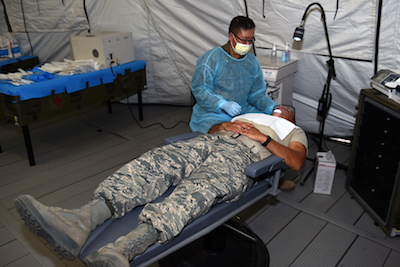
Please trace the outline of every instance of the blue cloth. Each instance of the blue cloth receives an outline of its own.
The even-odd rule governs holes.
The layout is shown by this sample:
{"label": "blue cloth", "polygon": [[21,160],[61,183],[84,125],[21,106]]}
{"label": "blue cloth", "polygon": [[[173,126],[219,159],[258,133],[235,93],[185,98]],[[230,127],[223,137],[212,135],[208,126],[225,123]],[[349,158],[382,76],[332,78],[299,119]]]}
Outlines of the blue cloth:
{"label": "blue cloth", "polygon": [[[20,86],[15,86],[11,84],[0,84],[0,93],[11,96],[19,96],[21,101],[36,98],[42,98],[51,95],[53,90],[56,95],[64,92],[71,93],[79,91],[87,88],[86,82],[88,83],[88,87],[92,87],[113,82],[115,78],[110,68],[82,74],[64,76],[62,75],[54,75],[53,79]],[[129,70],[132,72],[145,68],[147,62],[139,60],[116,66],[112,68],[116,76],[117,74],[125,75],[125,70]]]}
{"label": "blue cloth", "polygon": [[273,100],[266,96],[266,85],[259,62],[253,54],[249,53],[244,57],[240,59],[236,59],[227,54],[222,47],[216,47],[199,57],[192,80],[192,91],[197,103],[194,105],[190,122],[191,130],[206,133],[213,125],[227,121],[229,121],[233,118],[220,108],[227,101],[234,101],[242,107],[241,114],[250,113],[261,113],[272,114],[272,109],[276,104]]}

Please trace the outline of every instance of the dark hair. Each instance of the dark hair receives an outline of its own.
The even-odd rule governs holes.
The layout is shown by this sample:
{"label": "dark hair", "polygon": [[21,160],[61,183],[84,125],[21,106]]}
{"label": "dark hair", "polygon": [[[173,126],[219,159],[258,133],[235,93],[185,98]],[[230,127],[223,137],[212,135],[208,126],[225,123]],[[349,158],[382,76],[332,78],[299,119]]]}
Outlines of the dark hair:
{"label": "dark hair", "polygon": [[247,30],[254,29],[255,27],[253,20],[247,17],[242,16],[238,16],[234,18],[233,18],[230,24],[229,28],[229,32],[234,32],[232,33],[236,34],[241,30]]}

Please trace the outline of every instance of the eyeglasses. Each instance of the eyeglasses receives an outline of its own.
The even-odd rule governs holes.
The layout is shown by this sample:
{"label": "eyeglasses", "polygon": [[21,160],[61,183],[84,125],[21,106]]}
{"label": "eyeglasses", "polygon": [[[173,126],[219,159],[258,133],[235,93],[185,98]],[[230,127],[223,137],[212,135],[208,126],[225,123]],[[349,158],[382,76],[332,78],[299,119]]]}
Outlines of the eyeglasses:
{"label": "eyeglasses", "polygon": [[253,38],[248,40],[244,40],[239,37],[234,33],[231,31],[231,32],[239,41],[243,43],[247,43],[251,44],[255,42],[254,41],[257,39]]}

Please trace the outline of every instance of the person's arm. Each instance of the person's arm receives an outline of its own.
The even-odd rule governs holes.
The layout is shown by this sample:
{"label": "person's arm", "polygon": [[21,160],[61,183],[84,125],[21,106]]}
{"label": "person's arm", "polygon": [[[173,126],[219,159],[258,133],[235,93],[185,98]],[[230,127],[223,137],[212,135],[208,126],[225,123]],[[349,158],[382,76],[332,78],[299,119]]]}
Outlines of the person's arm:
{"label": "person's arm", "polygon": [[226,122],[219,124],[213,125],[208,132],[208,134],[210,134],[221,131],[223,130],[232,132],[237,133],[246,129],[247,130],[249,130],[254,127],[253,124],[245,122],[240,121],[237,121],[233,122]]}
{"label": "person's arm", "polygon": [[[302,143],[298,142],[290,142],[289,146],[287,147],[280,144],[271,139],[269,143],[265,146],[272,154],[277,156],[283,158],[288,166],[292,169],[298,171],[300,170],[305,160],[306,156],[306,148]],[[263,143],[267,141],[268,137],[255,128],[250,128],[252,129],[240,131],[240,134],[244,135],[255,141]]]}
{"label": "person's arm", "polygon": [[207,52],[198,58],[192,79],[191,86],[191,90],[197,104],[208,111],[218,113],[222,113],[221,105],[226,102],[225,98],[219,94],[215,93],[214,85],[214,81],[216,74],[216,66],[215,66],[219,59],[219,55],[218,50],[214,49]]}
{"label": "person's arm", "polygon": [[273,107],[278,104],[274,102],[271,98],[266,95],[266,83],[264,77],[262,73],[262,70],[257,60],[255,60],[254,65],[254,71],[256,75],[254,77],[253,83],[251,89],[249,93],[248,100],[249,103],[256,108],[266,114],[272,114],[273,108]]}

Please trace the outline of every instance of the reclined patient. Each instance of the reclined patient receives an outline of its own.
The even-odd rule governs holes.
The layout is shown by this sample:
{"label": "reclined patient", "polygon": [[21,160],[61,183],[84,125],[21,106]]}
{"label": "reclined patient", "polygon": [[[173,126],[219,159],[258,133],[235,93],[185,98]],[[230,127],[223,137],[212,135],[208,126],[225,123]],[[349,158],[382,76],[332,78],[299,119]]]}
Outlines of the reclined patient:
{"label": "reclined patient", "polygon": [[[146,250],[149,246],[156,242],[164,243],[178,235],[187,224],[209,211],[215,203],[238,200],[254,182],[244,174],[245,167],[273,154],[284,159],[287,165],[294,170],[300,170],[306,156],[307,140],[304,131],[294,124],[294,111],[280,105],[275,111],[272,116],[258,113],[241,115],[228,122],[212,126],[207,134],[161,147],[155,148],[126,164],[102,182],[95,191],[93,199],[86,205],[72,210],[46,206],[42,204],[29,195],[22,195],[14,200],[17,211],[33,233],[45,239],[56,252],[64,258],[72,260],[77,257],[90,234],[95,228],[111,217],[118,219],[138,206],[145,205],[139,216],[139,226],[125,236],[121,236],[113,243],[108,244],[86,257],[84,261],[87,266],[129,266],[129,261]],[[172,185],[177,186],[171,194],[159,203],[150,203],[163,194]]]}

